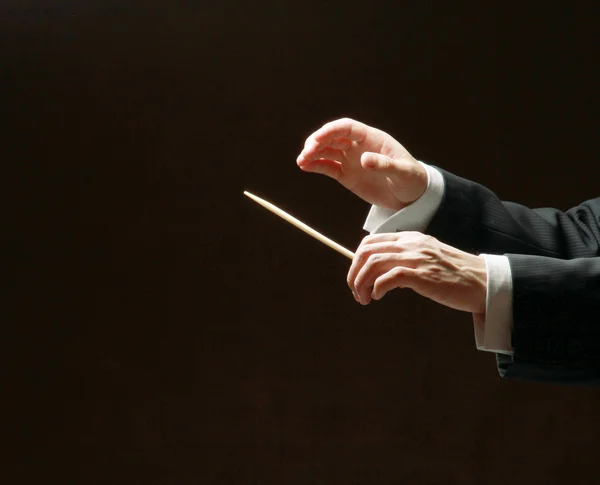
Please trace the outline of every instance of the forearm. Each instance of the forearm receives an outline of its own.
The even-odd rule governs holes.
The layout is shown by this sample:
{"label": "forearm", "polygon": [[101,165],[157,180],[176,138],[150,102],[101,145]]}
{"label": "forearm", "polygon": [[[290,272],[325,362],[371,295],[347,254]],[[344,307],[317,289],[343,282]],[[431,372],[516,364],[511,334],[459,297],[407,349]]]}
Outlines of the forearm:
{"label": "forearm", "polygon": [[600,258],[584,258],[564,260],[526,255],[508,255],[513,277],[513,316],[512,342],[514,356],[498,356],[499,371],[503,377],[571,384],[600,384],[600,324],[598,320],[600,313]]}
{"label": "forearm", "polygon": [[478,253],[503,254],[508,253],[538,255],[565,259],[596,256],[600,250],[600,198],[588,201],[566,212],[553,209],[531,209],[515,203],[501,201],[492,191],[481,185],[456,176],[442,169],[438,169],[443,175],[445,187],[444,195],[438,211],[428,227],[428,232],[449,244],[469,252]]}
{"label": "forearm", "polygon": [[517,356],[530,361],[553,362],[569,361],[583,356],[587,358],[600,359],[600,258],[583,258],[567,260],[521,255],[507,255],[510,262],[513,281],[513,310],[514,314],[512,343]]}

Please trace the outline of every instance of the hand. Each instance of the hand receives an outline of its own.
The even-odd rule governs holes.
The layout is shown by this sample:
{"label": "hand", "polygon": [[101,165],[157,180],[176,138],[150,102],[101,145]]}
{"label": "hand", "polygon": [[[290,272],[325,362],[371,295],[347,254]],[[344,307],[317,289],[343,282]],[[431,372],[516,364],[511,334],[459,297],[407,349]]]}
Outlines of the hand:
{"label": "hand", "polygon": [[323,174],[333,178],[345,187],[367,202],[378,206],[395,210],[399,210],[413,202],[423,194],[427,186],[427,173],[424,167],[414,159],[406,149],[387,133],[354,120],[346,118],[328,123],[308,137],[303,150],[297,160],[298,166],[305,171]]}
{"label": "hand", "polygon": [[445,244],[430,236],[415,232],[400,232],[372,235],[364,238],[356,252],[349,272],[347,281],[357,301],[364,305],[368,304],[372,299],[379,300],[389,291],[395,288],[410,288],[422,295],[451,308],[473,313],[485,313],[486,305],[487,281],[486,263],[483,257],[467,253]]}

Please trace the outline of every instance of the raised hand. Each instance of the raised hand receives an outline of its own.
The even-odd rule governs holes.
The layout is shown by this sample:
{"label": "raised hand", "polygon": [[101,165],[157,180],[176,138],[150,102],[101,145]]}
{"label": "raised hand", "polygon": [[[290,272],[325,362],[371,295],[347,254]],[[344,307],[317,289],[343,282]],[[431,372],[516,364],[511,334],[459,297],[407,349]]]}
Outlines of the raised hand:
{"label": "raised hand", "polygon": [[308,137],[304,147],[297,160],[297,164],[302,170],[326,175],[336,180],[345,187],[367,202],[381,207],[398,210],[412,203],[423,194],[427,186],[427,173],[424,167],[414,159],[402,145],[385,132],[349,118],[344,118],[328,123]]}

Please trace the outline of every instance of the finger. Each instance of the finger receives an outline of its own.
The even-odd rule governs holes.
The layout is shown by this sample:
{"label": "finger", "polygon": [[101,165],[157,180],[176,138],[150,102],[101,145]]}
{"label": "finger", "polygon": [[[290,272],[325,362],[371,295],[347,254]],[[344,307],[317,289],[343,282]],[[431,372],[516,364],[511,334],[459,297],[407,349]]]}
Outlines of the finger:
{"label": "finger", "polygon": [[331,149],[336,150],[343,154],[345,150],[351,148],[353,143],[351,140],[345,138],[335,139],[331,140],[327,145],[319,144],[313,139],[309,138],[306,143],[297,160],[299,163],[301,159],[311,160],[317,158],[324,158],[319,154],[326,150]]}
{"label": "finger", "polygon": [[305,142],[304,149],[306,150],[317,149],[317,145],[328,146],[338,149],[345,150],[351,147],[354,142],[350,139],[345,137],[333,138],[328,139],[328,143],[324,144],[319,144],[315,138],[315,134],[312,134]]}
{"label": "finger", "polygon": [[380,276],[374,281],[373,288],[371,295],[372,299],[379,300],[388,292],[395,288],[413,287],[415,281],[418,277],[418,273],[415,269],[402,266],[396,266]]}
{"label": "finger", "polygon": [[349,149],[353,145],[353,141],[347,138],[337,138],[330,141],[329,146],[336,149],[345,150]]}
{"label": "finger", "polygon": [[347,277],[347,284],[356,296],[355,286],[354,282],[358,273],[367,260],[370,255],[377,250],[378,247],[384,247],[382,246],[376,246],[377,244],[390,243],[397,241],[399,235],[395,233],[384,233],[380,234],[372,235],[364,237],[356,250]]}
{"label": "finger", "polygon": [[410,255],[406,255],[406,263],[414,266],[419,257],[418,252],[414,253],[415,243],[419,244],[423,237],[427,237],[421,233],[414,231],[404,231],[406,232],[373,234],[365,237],[355,252],[347,277],[347,284],[357,297],[358,293],[355,282],[358,275],[370,256],[377,253],[404,253],[410,249]]}
{"label": "finger", "polygon": [[371,234],[365,237],[361,242],[355,252],[356,255],[361,251],[364,246],[390,241],[396,241],[402,244],[410,245],[410,247],[421,244],[424,239],[429,237],[417,231],[397,231],[399,232]]}
{"label": "finger", "polygon": [[399,239],[401,233],[391,232],[393,233],[382,233],[372,234],[364,237],[356,250],[358,251],[365,245],[377,243],[390,241],[394,241]]}
{"label": "finger", "polygon": [[388,182],[402,185],[415,186],[419,186],[423,174],[422,169],[414,160],[399,158],[392,158],[388,156],[377,153],[365,152],[361,156],[361,165],[365,170],[369,170],[377,172],[388,177]]}
{"label": "finger", "polygon": [[314,138],[314,134],[309,137],[306,139],[304,147],[302,151],[303,154],[311,155],[317,152],[320,148],[318,144]]}
{"label": "finger", "polygon": [[415,164],[406,163],[406,161],[392,158],[388,156],[377,153],[369,152],[364,152],[361,156],[361,164],[363,168],[377,171],[383,173],[396,176],[402,176],[411,175],[414,170],[413,165]]}
{"label": "finger", "polygon": [[[390,239],[379,242],[375,242],[370,244],[361,244],[355,253],[347,277],[348,286],[355,292],[355,283],[356,277],[370,256],[376,253],[392,253],[401,251],[400,247],[395,244],[397,238]],[[390,234],[391,237],[394,234]]]}
{"label": "finger", "polygon": [[398,253],[375,253],[370,256],[360,270],[357,275],[354,282],[354,290],[361,304],[366,305],[371,301],[372,288],[375,282],[381,275],[386,273],[393,268],[399,266],[403,266],[402,255]]}
{"label": "finger", "polygon": [[336,149],[330,147],[326,147],[322,149],[311,153],[303,150],[297,159],[297,164],[301,167],[305,164],[312,161],[320,159],[325,159],[334,160],[343,163],[348,162],[344,152],[342,150]]}
{"label": "finger", "polygon": [[372,152],[364,152],[361,156],[361,165],[366,169],[372,169],[383,172],[390,172],[393,167],[391,158],[387,156],[380,154]]}
{"label": "finger", "polygon": [[400,232],[372,234],[364,238],[356,249],[350,270],[349,275],[353,274],[354,266],[358,266],[364,264],[368,256],[374,252],[368,248],[371,246],[386,243],[394,243],[395,250],[389,252],[399,252],[400,248],[407,249],[414,249],[420,246],[423,238],[428,237],[417,231],[398,231]]}
{"label": "finger", "polygon": [[299,165],[303,171],[321,174],[328,176],[338,181],[342,175],[342,166],[340,162],[334,160],[324,159],[318,159],[320,160],[308,161]]}
{"label": "finger", "polygon": [[319,148],[329,145],[332,140],[342,138],[348,139],[355,142],[361,142],[365,140],[367,135],[367,125],[349,118],[344,118],[327,123],[308,138],[314,140]]}

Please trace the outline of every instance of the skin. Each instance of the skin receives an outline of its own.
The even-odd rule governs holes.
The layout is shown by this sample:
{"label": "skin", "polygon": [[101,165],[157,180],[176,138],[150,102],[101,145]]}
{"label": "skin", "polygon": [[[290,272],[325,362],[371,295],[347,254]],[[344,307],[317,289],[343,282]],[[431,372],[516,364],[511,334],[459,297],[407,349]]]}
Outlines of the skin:
{"label": "skin", "polygon": [[[381,298],[394,288],[410,288],[422,295],[450,308],[473,313],[485,313],[487,285],[486,263],[483,257],[464,252],[423,233],[406,231],[397,233],[378,234],[365,237],[356,251],[346,280],[357,302],[366,305]],[[400,210],[418,199],[426,191],[428,178],[427,171],[399,142],[383,131],[348,118],[344,118],[326,124],[307,138],[304,148],[298,157],[297,164],[302,170],[329,176],[368,203],[393,210]]]}
{"label": "skin", "polygon": [[454,309],[474,313],[485,313],[487,278],[485,263],[482,257],[463,252],[421,232],[407,232],[378,234],[365,237],[355,254],[347,278],[348,284],[356,300],[363,305],[367,305],[372,299],[379,300],[388,292],[395,288],[411,288],[416,292],[439,303]]}
{"label": "skin", "polygon": [[390,209],[399,210],[416,200],[424,193],[427,187],[427,173],[423,166],[417,162],[403,146],[388,134],[380,130],[350,119],[346,118],[328,123],[308,137],[304,147],[297,160],[297,164],[302,170],[326,175],[334,179],[362,199],[371,204]]}

